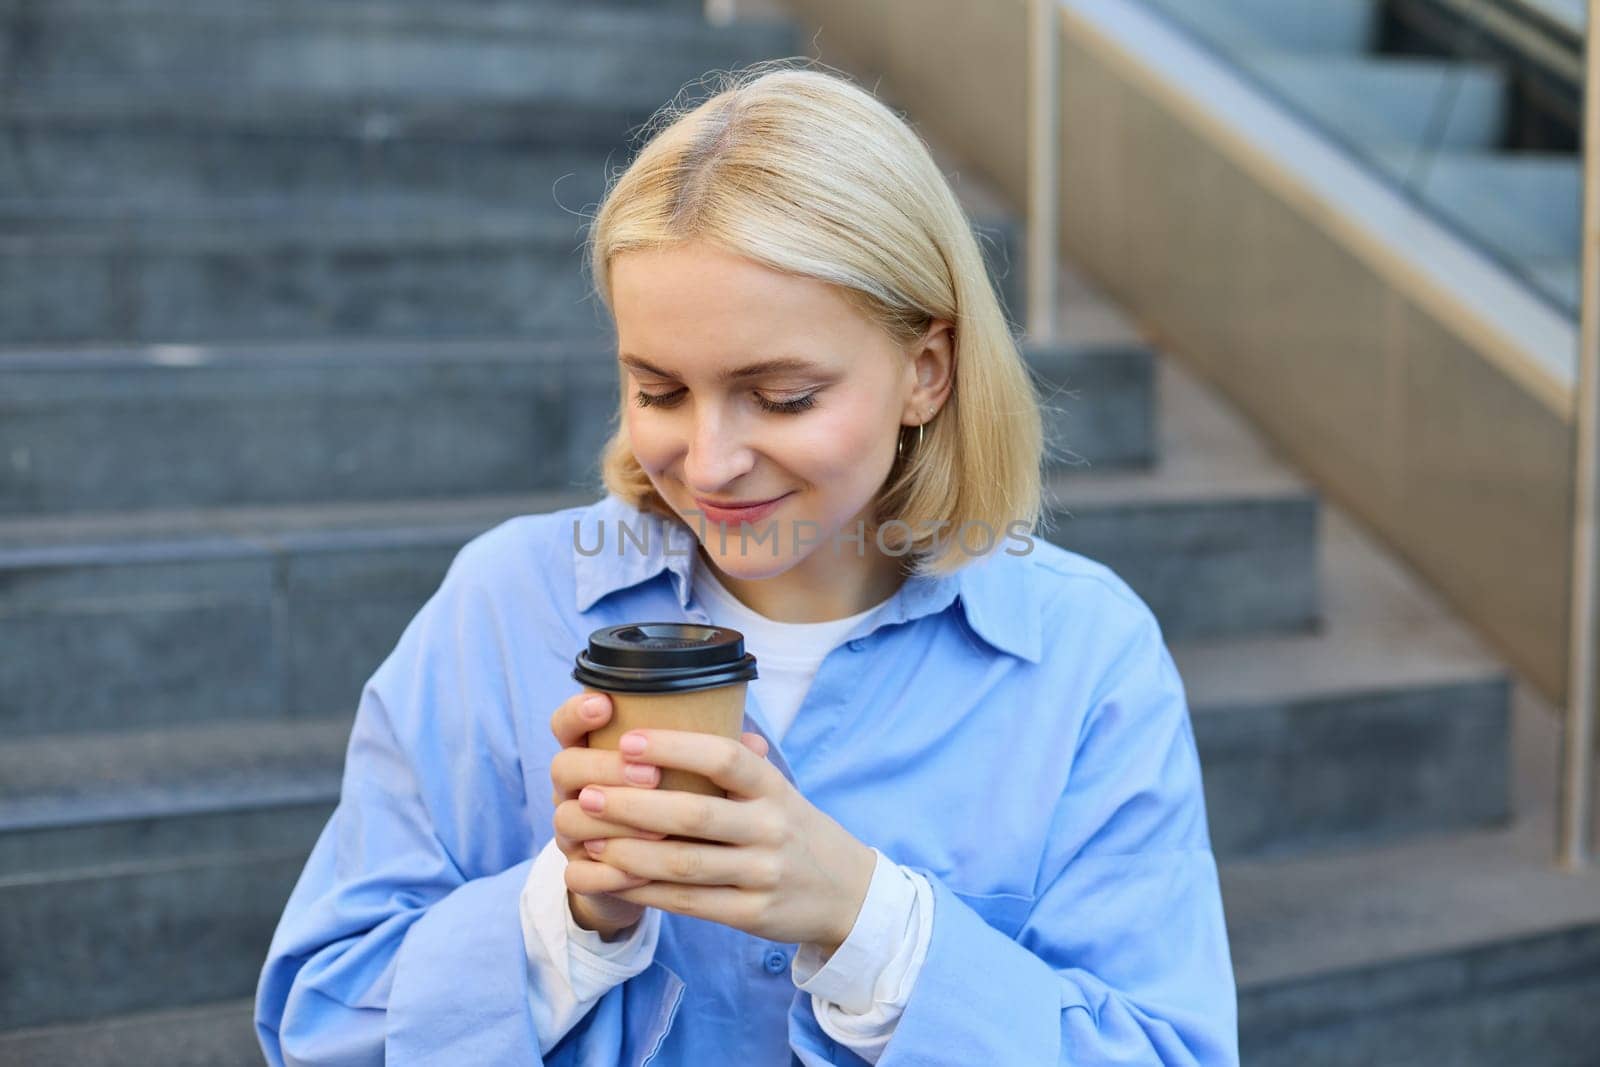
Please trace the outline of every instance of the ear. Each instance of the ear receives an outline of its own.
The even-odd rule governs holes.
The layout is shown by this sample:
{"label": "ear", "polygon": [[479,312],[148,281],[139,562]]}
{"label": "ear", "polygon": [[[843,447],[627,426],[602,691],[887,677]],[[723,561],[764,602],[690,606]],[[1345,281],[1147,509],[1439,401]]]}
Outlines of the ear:
{"label": "ear", "polygon": [[914,384],[902,414],[902,425],[920,426],[936,415],[948,400],[954,381],[956,335],[954,325],[947,320],[935,319],[921,338],[909,351]]}

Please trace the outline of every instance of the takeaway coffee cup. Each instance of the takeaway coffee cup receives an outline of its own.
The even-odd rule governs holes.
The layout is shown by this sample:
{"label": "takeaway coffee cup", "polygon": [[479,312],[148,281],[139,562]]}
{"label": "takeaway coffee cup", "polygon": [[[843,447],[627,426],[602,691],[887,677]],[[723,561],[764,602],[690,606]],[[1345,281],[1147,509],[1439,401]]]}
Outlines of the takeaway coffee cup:
{"label": "takeaway coffee cup", "polygon": [[[705,732],[739,740],[742,734],[747,683],[757,677],[755,656],[745,652],[743,635],[734,629],[679,622],[642,622],[605,627],[590,633],[587,648],[578,654],[572,676],[586,688],[606,692],[614,705],[611,722],[588,735],[588,747],[615,751],[623,734],[637,727]],[[727,793],[702,774],[662,767],[659,787],[724,797]]]}

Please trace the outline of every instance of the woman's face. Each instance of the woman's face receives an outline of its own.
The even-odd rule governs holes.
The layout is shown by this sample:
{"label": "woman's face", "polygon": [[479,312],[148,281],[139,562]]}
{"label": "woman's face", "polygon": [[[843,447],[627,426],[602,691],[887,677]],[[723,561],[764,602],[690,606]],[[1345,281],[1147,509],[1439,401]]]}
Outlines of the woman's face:
{"label": "woman's face", "polygon": [[[612,300],[617,329],[628,434],[635,456],[660,496],[701,536],[702,547],[724,573],[739,578],[770,578],[820,550],[832,556],[835,531],[853,534],[857,517],[870,521],[870,506],[891,471],[901,421],[921,421],[914,409],[917,370],[908,353],[825,283],[778,272],[698,242],[665,250],[625,253],[611,263]],[[752,524],[757,531],[775,526],[779,541],[740,540],[738,519],[727,523],[726,552],[707,505],[769,501],[781,497],[775,508]],[[838,558],[856,559],[855,543],[843,543]],[[760,366],[780,359],[793,365]],[[866,553],[873,553],[869,524]]]}

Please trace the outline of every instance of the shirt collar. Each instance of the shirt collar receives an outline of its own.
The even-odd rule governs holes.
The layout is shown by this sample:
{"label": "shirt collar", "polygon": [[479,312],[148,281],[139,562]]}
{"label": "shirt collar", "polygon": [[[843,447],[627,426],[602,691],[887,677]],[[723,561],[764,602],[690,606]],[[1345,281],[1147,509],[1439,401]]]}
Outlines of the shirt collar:
{"label": "shirt collar", "polygon": [[[610,494],[579,512],[573,532],[573,555],[576,578],[576,609],[582,613],[611,593],[643,583],[664,571],[669,572],[679,604],[687,610],[691,596],[692,572],[696,542],[693,531],[684,523],[640,510],[614,494]],[[1009,556],[1002,550],[964,566],[951,576],[909,577],[882,610],[866,619],[847,640],[886,624],[910,620],[945,609],[954,601],[960,604],[967,625],[995,649],[1037,663],[1043,658],[1035,583],[1029,580],[1030,562],[1026,557]]]}

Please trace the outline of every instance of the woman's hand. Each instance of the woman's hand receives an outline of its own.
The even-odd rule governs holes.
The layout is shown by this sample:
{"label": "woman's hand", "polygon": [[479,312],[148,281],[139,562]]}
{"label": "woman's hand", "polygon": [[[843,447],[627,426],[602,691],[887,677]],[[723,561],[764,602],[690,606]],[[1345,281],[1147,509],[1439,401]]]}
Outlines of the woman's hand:
{"label": "woman's hand", "polygon": [[[649,879],[630,875],[593,859],[583,846],[585,839],[627,836],[660,840],[664,833],[646,831],[586,815],[573,821],[572,834],[563,831],[562,807],[583,816],[575,801],[581,789],[592,784],[613,785],[630,784],[647,791],[660,781],[656,767],[629,763],[618,753],[585,747],[586,735],[608,723],[612,709],[608,696],[585,690],[564,701],[552,716],[551,729],[562,748],[552,760],[550,771],[556,815],[554,822],[556,845],[568,859],[565,875],[569,908],[578,925],[610,939],[640,920],[645,905],[619,898],[616,890],[645,885]],[[745,734],[766,753],[765,741],[755,734]]]}
{"label": "woman's hand", "polygon": [[[551,728],[562,749],[552,759],[550,770],[554,805],[572,801],[584,787],[592,783],[623,784],[626,766],[618,753],[586,748],[587,733],[604,725],[612,715],[610,699],[586,690],[564,701],[552,716]],[[613,896],[616,890],[643,885],[649,880],[632,876],[592,861],[582,842],[563,834],[560,819],[555,819],[554,834],[557,846],[568,859],[565,875],[569,908],[579,927],[600,932],[607,939],[638,922],[644,907]],[[596,820],[585,828],[594,836],[609,837],[638,832],[618,824]],[[660,777],[651,767],[647,780],[638,784],[648,786]]]}
{"label": "woman's hand", "polygon": [[[587,851],[618,874],[648,880],[646,884],[623,888],[612,894],[621,900],[715,921],[773,941],[816,944],[828,956],[848,937],[865,898],[877,859],[874,851],[813,805],[767,759],[764,741],[756,752],[747,733],[744,745],[716,735],[670,730],[636,730],[621,738],[622,755],[636,765],[679,768],[703,774],[729,793],[728,798],[602,782],[582,789],[576,806],[586,817],[651,835],[592,835]],[[660,840],[661,833],[692,840]]]}

